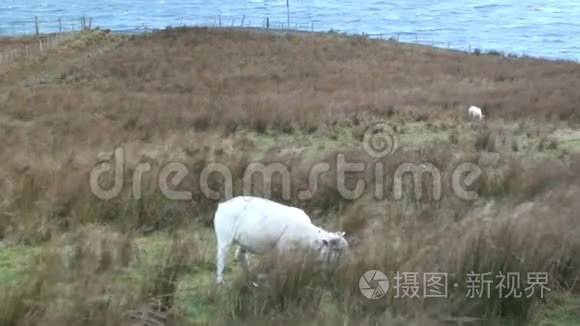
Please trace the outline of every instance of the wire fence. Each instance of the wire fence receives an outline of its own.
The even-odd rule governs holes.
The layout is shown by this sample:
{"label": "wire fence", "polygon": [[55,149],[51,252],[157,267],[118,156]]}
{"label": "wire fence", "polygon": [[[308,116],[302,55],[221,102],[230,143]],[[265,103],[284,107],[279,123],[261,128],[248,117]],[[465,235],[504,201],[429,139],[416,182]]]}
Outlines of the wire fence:
{"label": "wire fence", "polygon": [[66,41],[73,39],[78,33],[84,30],[89,30],[93,28],[93,22],[92,18],[86,17],[81,17],[73,19],[67,19],[61,18],[54,20],[42,20],[35,16],[34,19],[29,21],[18,21],[0,24],[0,35],[10,35],[10,38],[0,39],[0,49],[0,64],[23,60],[41,56]]}
{"label": "wire fence", "polygon": [[76,32],[85,29],[91,29],[93,25],[93,18],[82,16],[84,17],[72,18],[62,18],[47,20],[40,19],[39,17],[34,17],[32,20],[7,22],[0,23],[0,35],[18,36],[37,35],[51,33]]}
{"label": "wire fence", "polygon": [[[532,57],[527,52],[512,52],[508,53],[504,51],[496,49],[489,49],[466,42],[443,40],[438,39],[417,33],[406,32],[388,33],[362,33],[358,34],[339,29],[329,28],[321,28],[313,22],[301,21],[297,23],[291,21],[279,15],[272,18],[268,16],[264,17],[257,16],[237,15],[218,15],[201,19],[197,18],[181,17],[174,20],[174,24],[167,24],[163,26],[142,23],[138,27],[134,28],[114,29],[113,32],[128,33],[138,33],[149,32],[166,28],[167,27],[192,27],[229,28],[246,28],[270,30],[283,32],[306,33],[325,33],[332,32],[352,36],[360,36],[375,39],[393,40],[401,43],[426,45],[444,49],[454,50],[476,54],[489,54],[510,57]],[[554,60],[554,58],[536,55],[534,57],[543,59]],[[579,62],[579,59],[559,59],[566,61]]]}
{"label": "wire fence", "polygon": [[[167,24],[167,20],[156,22],[149,22],[127,27],[109,29],[113,33],[136,34],[148,33],[170,27],[197,27],[220,28],[238,28],[268,30],[278,32],[304,33],[333,32],[353,36],[361,36],[366,38],[391,40],[403,43],[412,43],[478,54],[490,54],[506,56],[526,56],[526,52],[509,54],[493,49],[484,49],[480,47],[472,46],[472,44],[437,40],[431,37],[424,36],[414,33],[363,33],[359,34],[338,30],[317,28],[314,22],[304,22],[294,23],[277,16],[272,20],[269,16],[261,17],[241,15],[237,16],[226,16],[219,15],[203,19],[183,17],[173,20],[173,24]],[[34,44],[8,50],[0,48],[0,63],[9,61],[24,57],[29,57],[41,54],[66,40],[74,37],[75,33],[96,28],[103,28],[103,26],[97,26],[92,18],[83,16],[78,18],[61,18],[49,20],[42,20],[37,17],[27,21],[19,21],[0,24],[0,35],[21,36],[35,36],[50,35],[47,39]],[[566,60],[562,60],[578,62],[578,59]]]}
{"label": "wire fence", "polygon": [[0,51],[0,64],[17,61],[18,60],[28,59],[41,56],[66,41],[73,39],[77,33],[73,32],[63,32],[61,33],[52,34],[42,38],[37,41],[32,42]]}

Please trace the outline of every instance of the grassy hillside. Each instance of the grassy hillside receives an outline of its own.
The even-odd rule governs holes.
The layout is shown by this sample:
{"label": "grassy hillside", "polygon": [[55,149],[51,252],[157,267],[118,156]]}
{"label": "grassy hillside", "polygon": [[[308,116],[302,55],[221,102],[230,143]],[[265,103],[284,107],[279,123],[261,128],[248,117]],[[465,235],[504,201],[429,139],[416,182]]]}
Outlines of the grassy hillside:
{"label": "grassy hillside", "polygon": [[[141,36],[114,35],[101,31],[84,32],[41,57],[0,66],[0,325],[127,325],[143,319],[165,325],[210,324],[378,324],[409,325],[500,324],[573,325],[579,323],[580,211],[580,65],[574,63],[465,53],[336,34],[288,34],[251,31],[178,28]],[[336,271],[321,265],[254,257],[251,276],[229,261],[225,287],[213,287],[215,242],[211,223],[217,199],[206,198],[199,184],[200,174],[208,163],[222,163],[233,174],[233,194],[242,194],[244,171],[251,162],[283,163],[290,173],[290,198],[284,198],[282,178],[273,177],[271,198],[305,209],[315,222],[332,230],[347,230],[353,237],[352,256]],[[391,279],[398,272],[440,272],[449,273],[449,298],[400,298],[392,287],[381,300],[365,299],[358,289],[360,276],[370,269],[380,269]],[[526,272],[549,272],[549,290],[543,297],[502,298],[492,286],[489,298],[466,298],[469,273],[522,273],[522,289],[527,287]],[[111,200],[101,200],[90,190],[90,171],[100,162],[108,160],[118,146],[124,149],[125,169],[122,193]],[[432,188],[434,177],[422,178],[423,196],[417,199],[412,178],[405,178],[402,199],[395,196],[393,176],[402,164],[432,163],[441,173],[441,198]],[[396,150],[380,158],[369,156],[363,147],[369,124],[384,120],[395,130]],[[184,164],[190,174],[173,188],[192,192],[192,200],[169,200],[156,184],[160,172],[170,161]],[[365,163],[366,171],[346,174],[346,186],[353,190],[358,179],[366,181],[366,192],[354,199],[345,199],[337,182],[337,156],[343,155],[347,162]],[[468,187],[479,195],[476,200],[463,200],[453,192],[453,171],[462,163],[473,163],[482,173]],[[321,177],[311,199],[301,200],[298,194],[308,186],[312,164],[328,162],[331,170]],[[141,198],[133,196],[134,172],[140,164],[149,163],[152,170],[143,174]],[[483,108],[488,119],[480,124],[467,121],[466,110],[472,104]],[[224,191],[225,181],[216,175],[209,177],[210,188]],[[372,198],[378,178],[383,198]],[[256,180],[253,194],[264,196],[264,190]],[[248,277],[261,284],[257,289],[249,285]],[[383,179],[373,171],[382,166]],[[112,184],[112,175],[103,184]]]}

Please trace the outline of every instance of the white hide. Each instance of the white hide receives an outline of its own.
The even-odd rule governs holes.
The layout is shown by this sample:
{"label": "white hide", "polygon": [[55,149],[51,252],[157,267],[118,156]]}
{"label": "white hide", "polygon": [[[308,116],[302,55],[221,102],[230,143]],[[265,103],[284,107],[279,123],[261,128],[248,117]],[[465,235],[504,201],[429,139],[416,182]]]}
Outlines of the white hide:
{"label": "white hide", "polygon": [[476,118],[479,120],[483,120],[484,116],[481,109],[480,108],[475,106],[471,106],[468,110],[468,114],[469,118]]}
{"label": "white hide", "polygon": [[348,244],[344,236],[344,232],[328,232],[312,224],[310,217],[303,210],[288,206],[263,198],[247,196],[239,196],[219,204],[214,219],[214,227],[217,239],[216,272],[216,280],[217,284],[222,283],[226,257],[231,245],[237,245],[236,260],[247,270],[247,261],[246,252],[260,255],[275,249],[281,253],[297,249],[314,250],[320,254],[321,258],[338,259],[348,248]]}

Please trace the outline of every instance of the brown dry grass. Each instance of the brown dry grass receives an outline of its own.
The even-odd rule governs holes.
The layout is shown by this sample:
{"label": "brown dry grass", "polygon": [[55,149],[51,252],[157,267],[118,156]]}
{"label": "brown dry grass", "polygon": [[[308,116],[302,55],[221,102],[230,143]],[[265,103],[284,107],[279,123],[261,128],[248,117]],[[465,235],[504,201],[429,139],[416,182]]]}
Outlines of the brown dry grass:
{"label": "brown dry grass", "polygon": [[[555,291],[573,299],[579,288],[574,282],[580,268],[576,200],[580,190],[580,157],[559,148],[559,142],[547,136],[553,129],[577,126],[580,82],[579,64],[461,53],[363,38],[332,35],[278,35],[235,30],[173,29],[141,37],[121,37],[94,30],[38,61],[16,63],[0,76],[0,242],[45,246],[36,269],[31,272],[29,286],[17,287],[3,297],[7,305],[0,312],[0,322],[60,323],[125,324],[126,312],[160,315],[167,325],[187,315],[184,306],[222,307],[211,316],[241,323],[307,320],[326,325],[342,320],[370,324],[399,321],[433,324],[446,315],[511,319],[524,324],[540,311],[545,318],[548,305],[538,298],[519,301],[497,299],[466,302],[460,298],[440,302],[388,300],[370,303],[361,297],[357,287],[360,274],[373,266],[386,272],[444,270],[460,274],[469,271],[549,271]],[[355,254],[345,267],[330,276],[314,265],[257,266],[271,270],[264,282],[273,287],[257,291],[247,287],[246,279],[233,277],[230,292],[224,294],[205,285],[192,291],[195,300],[175,302],[180,279],[213,273],[212,243],[178,235],[174,246],[149,269],[150,278],[141,275],[133,238],[166,230],[173,237],[181,230],[207,235],[216,201],[204,198],[195,179],[208,162],[222,162],[233,170],[235,194],[241,193],[240,179],[247,164],[257,157],[263,162],[282,162],[291,168],[292,204],[306,209],[316,221],[332,228],[345,228],[352,233]],[[302,152],[306,147],[333,165],[339,152],[346,154],[347,162],[383,163],[388,177],[402,163],[431,162],[443,171],[442,200],[434,200],[432,190],[424,187],[424,196],[416,200],[409,191],[403,200],[393,200],[393,181],[387,177],[384,186],[386,199],[378,202],[366,196],[354,201],[343,199],[336,186],[336,166],[322,178],[313,199],[300,202],[295,195],[307,185],[309,168],[315,160]],[[121,196],[102,202],[91,193],[88,183],[89,170],[118,145],[126,149],[125,189]],[[401,150],[380,160],[367,157],[359,146],[367,124],[378,119],[390,120],[405,140]],[[166,199],[155,186],[155,175],[169,161],[183,162],[193,175],[179,186],[192,191],[195,201],[177,202]],[[471,187],[481,195],[476,202],[465,202],[451,194],[449,178],[453,168],[463,161],[481,165],[484,173]],[[153,171],[145,179],[144,195],[139,201],[131,195],[131,174],[138,162],[150,162]],[[490,119],[481,126],[463,123],[466,107],[473,104],[482,107]],[[358,177],[370,184],[377,178],[371,173],[350,174],[346,181],[352,186]],[[282,201],[280,180],[274,179],[273,198]],[[162,312],[149,307],[151,298],[161,298]],[[213,189],[223,189],[223,180],[210,178]],[[294,146],[283,149],[282,141]],[[438,141],[430,135],[444,135]]]}
{"label": "brown dry grass", "polygon": [[[94,148],[132,141],[164,138],[172,131],[212,129],[245,125],[257,130],[263,130],[270,126],[280,130],[296,127],[308,130],[333,123],[343,115],[362,112],[386,116],[394,114],[422,119],[433,117],[449,119],[463,119],[465,107],[473,104],[484,108],[490,118],[555,118],[573,122],[578,120],[578,108],[580,81],[580,66],[574,63],[470,55],[427,48],[364,39],[333,36],[278,36],[261,33],[196,29],[184,31],[177,29],[122,42],[112,51],[94,54],[87,58],[54,67],[45,72],[44,80],[32,80],[25,89],[18,83],[19,77],[13,75],[0,81],[3,86],[1,110],[6,129],[24,127],[28,135],[45,141],[36,143],[35,153],[54,149],[53,142],[72,151],[83,140],[82,148]],[[13,136],[4,141],[3,148],[9,148]],[[35,124],[29,123],[33,116]]]}

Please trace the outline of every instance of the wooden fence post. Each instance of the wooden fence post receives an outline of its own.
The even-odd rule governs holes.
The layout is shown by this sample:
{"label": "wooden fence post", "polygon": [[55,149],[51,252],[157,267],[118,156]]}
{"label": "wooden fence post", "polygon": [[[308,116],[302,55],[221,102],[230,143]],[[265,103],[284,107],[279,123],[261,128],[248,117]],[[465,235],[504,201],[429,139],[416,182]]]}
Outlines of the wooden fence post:
{"label": "wooden fence post", "polygon": [[59,33],[62,33],[62,19],[60,16],[58,20],[59,26]]}
{"label": "wooden fence post", "polygon": [[241,25],[242,28],[244,25],[245,15],[245,13],[242,18]]}
{"label": "wooden fence post", "polygon": [[38,36],[39,34],[39,25],[38,16],[35,16],[35,35]]}
{"label": "wooden fence post", "polygon": [[89,21],[88,29],[91,30],[92,26],[92,16],[91,18],[90,16]]}
{"label": "wooden fence post", "polygon": [[288,29],[290,29],[290,15],[289,0],[286,0],[287,12],[287,19]]}
{"label": "wooden fence post", "polygon": [[266,17],[266,28],[269,29],[269,17]]}

